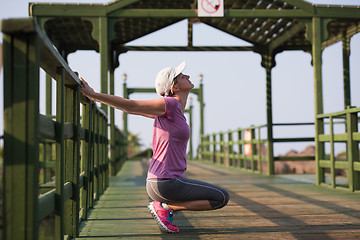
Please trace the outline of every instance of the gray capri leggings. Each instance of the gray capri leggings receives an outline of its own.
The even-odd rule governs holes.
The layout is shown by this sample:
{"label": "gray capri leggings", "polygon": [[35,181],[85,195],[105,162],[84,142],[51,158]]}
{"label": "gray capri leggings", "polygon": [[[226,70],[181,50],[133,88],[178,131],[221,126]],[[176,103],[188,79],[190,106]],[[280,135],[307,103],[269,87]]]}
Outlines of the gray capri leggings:
{"label": "gray capri leggings", "polygon": [[229,196],[228,192],[220,187],[204,182],[196,180],[185,178],[176,178],[172,179],[147,179],[146,189],[148,194],[150,198],[157,201],[167,203],[172,203],[188,201],[197,200],[208,200],[210,204],[213,209],[218,209],[223,207],[227,204],[229,200]]}

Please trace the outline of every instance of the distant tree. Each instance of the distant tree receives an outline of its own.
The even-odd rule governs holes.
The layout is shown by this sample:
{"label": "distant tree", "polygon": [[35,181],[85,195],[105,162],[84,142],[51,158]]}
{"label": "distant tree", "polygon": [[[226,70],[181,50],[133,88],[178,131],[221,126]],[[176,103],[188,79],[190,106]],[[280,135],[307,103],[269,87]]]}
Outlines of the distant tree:
{"label": "distant tree", "polygon": [[127,150],[128,156],[129,156],[139,151],[140,151],[140,147],[142,146],[141,141],[138,135],[139,134],[134,134],[130,132],[128,132],[128,143]]}

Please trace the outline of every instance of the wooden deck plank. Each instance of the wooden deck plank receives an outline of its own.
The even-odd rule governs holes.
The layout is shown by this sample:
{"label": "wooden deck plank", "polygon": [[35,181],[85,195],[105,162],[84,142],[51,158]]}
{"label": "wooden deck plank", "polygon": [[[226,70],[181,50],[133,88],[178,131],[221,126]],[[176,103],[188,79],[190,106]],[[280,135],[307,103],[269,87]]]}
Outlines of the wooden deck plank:
{"label": "wooden deck plank", "polygon": [[157,226],[155,221],[146,209],[149,200],[145,190],[145,178],[148,164],[138,161],[128,161],[116,177],[111,177],[110,186],[91,211],[88,220],[82,223],[81,239],[226,239],[360,239],[360,198],[359,194],[333,190],[316,186],[312,184],[296,181],[277,176],[271,177],[264,176],[198,162],[189,162],[187,177],[201,180],[220,185],[228,190],[230,194],[230,200],[228,206],[220,210],[199,212],[177,212],[174,217],[174,223],[180,228],[180,233],[175,235],[162,233]]}

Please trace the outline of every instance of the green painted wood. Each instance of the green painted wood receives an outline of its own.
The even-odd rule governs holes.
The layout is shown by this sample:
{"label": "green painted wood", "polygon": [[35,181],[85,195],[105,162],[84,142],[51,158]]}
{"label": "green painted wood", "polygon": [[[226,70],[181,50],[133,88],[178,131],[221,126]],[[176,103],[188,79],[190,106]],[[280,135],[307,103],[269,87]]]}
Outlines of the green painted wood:
{"label": "green painted wood", "polygon": [[[312,57],[314,69],[314,87],[315,109],[315,116],[323,113],[322,82],[322,52],[321,48],[322,40],[322,28],[321,19],[314,17],[312,23],[312,47],[313,45],[312,53]],[[315,117],[315,143],[316,153],[315,157],[316,161],[316,168],[317,184],[319,185],[325,181],[325,173],[324,169],[319,166],[319,161],[323,158],[324,154],[324,143],[321,143],[318,138],[319,135],[324,133],[323,120]]]}
{"label": "green painted wood", "polygon": [[359,143],[353,140],[353,136],[352,138],[353,132],[358,132],[358,117],[357,113],[348,113],[347,116],[347,120],[346,124],[348,136],[347,143],[347,151],[348,169],[347,174],[349,186],[350,191],[360,190],[360,176],[359,172],[355,171],[354,172],[354,168],[353,163],[359,161]]}
{"label": "green painted wood", "polygon": [[[46,112],[45,110],[46,116],[52,116],[52,79],[50,75],[46,73]],[[45,164],[50,161],[52,160],[52,156],[53,152],[52,149],[53,144],[49,143],[45,143],[44,145],[43,143],[44,149],[44,154],[43,158]],[[45,168],[44,170],[43,168],[44,179],[44,183],[49,182],[51,179],[51,169]],[[44,127],[43,126],[40,121],[40,126],[42,126],[40,129],[39,127],[40,133]]]}
{"label": "green painted wood", "polygon": [[216,138],[216,134],[213,134],[212,137],[213,141],[212,148],[213,148],[212,155],[212,162],[215,163],[216,161],[216,154],[217,150],[216,147],[217,149]]}
{"label": "green painted wood", "polygon": [[91,209],[94,205],[94,191],[95,165],[95,157],[96,159],[95,152],[96,147],[95,142],[96,142],[95,137],[96,132],[95,127],[96,126],[95,122],[96,118],[95,119],[96,113],[95,115],[96,110],[95,103],[89,103],[91,104],[90,109],[90,123],[91,135],[90,139],[91,139],[89,146],[89,153],[90,157],[89,162],[89,183],[88,196],[89,206]]}
{"label": "green painted wood", "polygon": [[267,160],[268,158],[267,167],[267,174],[269,175],[273,175],[275,171],[274,160],[274,155],[273,150],[274,146],[273,131],[273,126],[272,99],[272,78],[271,71],[275,64],[274,56],[272,56],[269,54],[264,54],[266,55],[262,55],[262,65],[265,69],[266,73],[266,112],[267,120],[266,118],[267,132]]}
{"label": "green painted wood", "polygon": [[330,159],[331,165],[330,169],[331,179],[331,185],[334,189],[336,185],[335,178],[336,180],[335,171],[335,161],[334,156],[335,158],[334,149],[334,136],[333,123],[333,119],[334,118],[330,117],[330,137],[331,135],[330,144]]}
{"label": "green painted wood", "polygon": [[[65,166],[64,170],[65,176],[64,183],[71,182],[75,174],[76,169],[74,169],[74,155],[75,151],[74,146],[74,139],[65,139]],[[66,123],[74,124],[75,109],[74,94],[72,89],[65,87],[65,106],[64,119]],[[73,219],[72,204],[72,200],[67,200],[65,197],[65,188],[64,190],[64,195],[63,199],[64,203],[64,234],[69,235],[73,235],[72,230],[72,226],[74,226]]]}
{"label": "green painted wood", "polygon": [[110,185],[90,214],[88,221],[84,221],[81,225],[80,239],[147,239],[151,240],[164,239],[270,239],[356,239],[360,233],[360,218],[359,195],[344,191],[336,191],[326,188],[320,188],[313,184],[287,178],[279,176],[263,176],[231,168],[222,167],[202,161],[189,161],[187,173],[189,177],[219,185],[230,192],[230,203],[224,208],[214,211],[177,212],[174,216],[174,223],[180,228],[180,233],[176,235],[161,233],[155,221],[146,208],[149,200],[145,190],[145,179],[148,166],[140,161],[127,161],[118,175],[110,179]]}
{"label": "green painted wood", "polygon": [[[38,216],[37,207],[38,180],[37,176],[39,151],[38,144],[38,128],[39,98],[38,94],[39,90],[39,71],[37,67],[39,65],[40,59],[38,48],[39,44],[39,39],[34,35],[30,35],[26,38],[20,36],[16,37],[4,34],[3,50],[4,58],[9,61],[4,61],[4,174],[4,198],[3,203],[4,223],[3,235],[4,239],[37,239],[38,233],[38,224],[37,220]],[[33,83],[29,88],[27,82]],[[18,191],[11,190],[16,188]]]}
{"label": "green painted wood", "polygon": [[[110,49],[108,39],[108,19],[105,17],[100,17],[99,20],[99,35],[98,40],[99,44],[100,60],[100,66],[101,72],[100,70],[101,89],[101,93],[109,94],[108,93],[108,71],[110,68],[109,57],[109,53]],[[104,111],[106,115],[108,112],[108,106],[104,104],[101,104],[101,107]]]}
{"label": "green painted wood", "polygon": [[83,173],[84,179],[83,186],[80,191],[80,209],[82,209],[82,213],[81,217],[82,221],[87,219],[88,208],[89,200],[88,202],[89,182],[89,170],[91,151],[90,147],[91,145],[91,136],[90,132],[91,120],[92,120],[91,115],[91,104],[89,103],[87,104],[83,104],[82,107],[82,124],[83,128],[87,130],[88,133],[86,139],[84,139],[81,143],[81,170],[79,170]]}
{"label": "green painted wood", "polygon": [[198,99],[200,106],[200,136],[203,136],[204,134],[204,128],[205,130],[204,121],[204,98],[203,81],[203,75],[200,75],[200,82],[198,92]]}
{"label": "green painted wood", "polygon": [[[116,141],[115,136],[115,119],[114,108],[110,108],[110,161],[109,167],[110,175],[113,176],[114,176],[116,172],[115,171],[116,153],[115,150],[116,143],[114,142]],[[110,74],[109,93],[112,95],[114,95],[114,81],[115,77],[114,70],[112,67],[110,70]]]}
{"label": "green painted wood", "polygon": [[55,201],[56,197],[55,193],[55,189],[53,189],[40,196],[38,200],[38,204],[39,206],[38,211],[39,209],[38,217],[38,221],[42,220],[53,212],[55,211]]}
{"label": "green painted wood", "polygon": [[[123,131],[126,137],[128,136],[128,114],[125,112],[121,113],[123,114]],[[126,81],[126,75],[124,75],[123,90],[123,98],[127,99],[129,98],[128,93]]]}
{"label": "green painted wood", "polygon": [[344,109],[345,109],[349,106],[351,106],[351,96],[350,77],[350,38],[347,37],[347,30],[343,31],[342,40],[342,46],[343,66],[343,78],[344,98]]}
{"label": "green painted wood", "polygon": [[62,240],[64,235],[64,220],[63,222],[64,214],[64,202],[63,198],[64,194],[65,172],[65,145],[64,134],[65,112],[65,84],[64,69],[59,67],[58,71],[58,75],[55,79],[57,80],[57,91],[56,114],[56,119],[58,126],[56,129],[56,136],[57,140],[56,147],[56,178],[55,182],[56,186],[56,204],[55,227],[55,240]]}

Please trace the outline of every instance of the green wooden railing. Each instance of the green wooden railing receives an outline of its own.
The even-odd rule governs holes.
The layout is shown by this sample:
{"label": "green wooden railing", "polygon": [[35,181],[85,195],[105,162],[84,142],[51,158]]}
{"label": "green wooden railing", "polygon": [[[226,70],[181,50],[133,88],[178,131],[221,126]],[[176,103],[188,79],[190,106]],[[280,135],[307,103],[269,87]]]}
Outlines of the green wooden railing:
{"label": "green wooden railing", "polygon": [[[110,162],[108,156],[108,120],[103,110],[80,94],[80,82],[77,76],[70,68],[38,26],[32,19],[10,19],[1,21],[1,27],[3,35],[4,73],[4,167],[3,230],[3,239],[38,239],[39,221],[53,213],[55,214],[55,239],[74,238],[79,235],[79,224],[81,220],[86,219],[88,210],[105,190],[109,183],[109,167],[113,174],[119,170],[126,156],[125,136],[117,129],[112,140],[111,149],[114,154]],[[39,114],[39,76],[40,68],[56,81],[56,117]],[[39,169],[43,169],[43,183],[39,185]],[[50,182],[54,172],[55,182]]]}
{"label": "green wooden railing", "polygon": [[[274,171],[274,161],[307,161],[315,160],[315,156],[304,156],[294,157],[290,156],[282,157],[274,157],[269,150],[267,151],[269,144],[291,142],[314,142],[314,137],[278,138],[269,139],[261,134],[263,129],[266,132],[267,125],[258,125],[260,126],[255,126],[206,135],[202,137],[202,140],[199,149],[198,155],[200,159],[235,167],[246,170],[259,173],[266,173],[271,176]],[[272,126],[288,126],[286,127],[305,125],[314,125],[314,123],[277,123]],[[250,138],[246,140],[245,134],[248,130]],[[244,153],[247,146],[250,149],[248,153]]]}
{"label": "green wooden railing", "polygon": [[[349,107],[343,111],[326,114],[318,114],[317,117],[319,128],[321,132],[317,138],[317,157],[316,161],[318,170],[317,175],[317,184],[327,186],[334,188],[346,188],[352,191],[360,190],[360,171],[359,152],[360,134],[358,131],[358,113],[360,112],[360,108]],[[335,158],[335,143],[346,143],[346,159],[341,159]],[[342,184],[337,184],[336,179],[336,169],[346,170],[347,183],[345,186]],[[345,131],[342,133],[335,133],[334,128],[334,124],[339,124],[339,120],[344,126]],[[327,157],[325,153],[325,143],[330,143],[330,153]],[[326,183],[325,174],[327,169],[330,169],[330,182]],[[328,133],[325,132],[325,124],[329,124],[329,129]]]}
{"label": "green wooden railing", "polygon": [[[198,158],[216,163],[235,167],[249,171],[260,173],[266,173],[272,176],[275,161],[315,161],[316,165],[316,173],[317,185],[327,186],[334,188],[344,188],[352,191],[356,191],[360,190],[360,169],[359,152],[360,134],[358,131],[359,114],[360,108],[350,107],[343,111],[333,113],[317,115],[317,124],[322,133],[315,137],[291,138],[274,138],[270,140],[265,137],[262,138],[261,129],[267,127],[267,125],[256,126],[230,131],[211,134],[203,136],[198,152]],[[277,143],[290,143],[292,142],[315,142],[316,150],[315,156],[273,156],[267,151],[261,152],[262,146]],[[335,158],[335,143],[342,143],[346,144],[346,158]],[[342,181],[336,182],[337,176],[337,170],[343,170],[346,172],[347,184]],[[314,125],[314,123],[279,123],[272,126],[287,126]],[[341,133],[335,133],[334,128],[335,125],[344,125],[345,132]],[[251,140],[247,141],[243,138],[246,131],[251,131]],[[251,150],[249,154],[244,154],[245,144],[251,145]],[[330,152],[325,153],[325,143],[330,144]],[[328,174],[330,180],[326,182]],[[329,130],[325,133],[326,126]]]}

